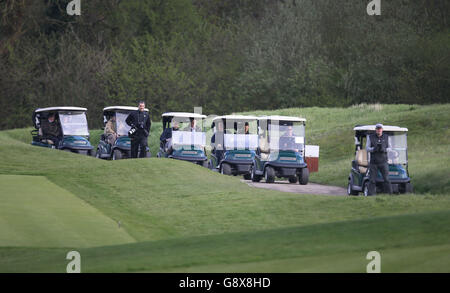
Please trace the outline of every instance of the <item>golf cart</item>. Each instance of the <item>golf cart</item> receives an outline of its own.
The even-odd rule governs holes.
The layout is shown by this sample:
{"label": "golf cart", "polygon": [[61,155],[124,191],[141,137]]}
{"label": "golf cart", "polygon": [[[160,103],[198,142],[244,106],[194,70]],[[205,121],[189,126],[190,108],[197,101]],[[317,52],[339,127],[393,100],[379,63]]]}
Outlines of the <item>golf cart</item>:
{"label": "golf cart", "polygon": [[206,116],[201,114],[181,112],[171,112],[162,114],[163,126],[163,132],[160,138],[160,150],[156,156],[160,158],[170,158],[192,162],[205,167],[208,167],[208,165],[205,148],[206,142],[206,134],[204,130],[204,121]]}
{"label": "golf cart", "polygon": [[213,147],[209,164],[209,168],[222,174],[229,175],[244,175],[244,179],[251,180],[250,168],[254,159],[258,145],[257,124],[258,118],[254,116],[228,115],[214,118],[211,128],[213,129],[214,133],[211,143]]}
{"label": "golf cart", "polygon": [[[131,156],[131,140],[128,135],[128,132],[131,128],[125,121],[130,113],[139,109],[137,107],[119,106],[111,106],[103,109],[104,132],[101,136],[97,149],[96,158],[116,160],[130,158]],[[147,146],[146,150],[147,158],[151,155]],[[148,112],[147,107],[144,111]]]}
{"label": "golf cart", "polygon": [[[410,179],[408,170],[407,137],[408,129],[395,126],[385,126],[383,128],[383,133],[387,134],[389,138],[388,158],[389,170],[389,177],[392,187],[393,193],[410,193],[414,191]],[[371,134],[375,133],[375,125],[358,125],[354,128],[355,134],[355,160],[352,161],[352,167],[348,179],[348,186],[347,191],[348,195],[358,195],[361,191],[366,197],[369,193],[369,166],[370,156],[366,149],[367,137]],[[383,180],[380,172],[378,171],[376,183],[377,193],[382,192],[383,186]]]}
{"label": "golf cart", "polygon": [[309,172],[305,158],[305,119],[296,117],[280,116],[266,116],[258,118],[258,130],[259,144],[255,158],[251,167],[251,180],[258,183],[264,176],[266,183],[273,183],[276,177],[283,178],[288,178],[290,183],[296,183],[297,181],[302,185],[307,185],[309,178]]}
{"label": "golf cart", "polygon": [[[57,149],[88,155],[93,155],[94,153],[93,148],[89,141],[89,135],[87,119],[86,115],[87,109],[78,107],[49,107],[47,108],[39,108],[34,111],[32,117],[35,129],[31,131],[32,137],[32,145]],[[51,125],[59,133],[55,135],[46,134],[46,125]],[[48,121],[52,119],[51,123]]]}

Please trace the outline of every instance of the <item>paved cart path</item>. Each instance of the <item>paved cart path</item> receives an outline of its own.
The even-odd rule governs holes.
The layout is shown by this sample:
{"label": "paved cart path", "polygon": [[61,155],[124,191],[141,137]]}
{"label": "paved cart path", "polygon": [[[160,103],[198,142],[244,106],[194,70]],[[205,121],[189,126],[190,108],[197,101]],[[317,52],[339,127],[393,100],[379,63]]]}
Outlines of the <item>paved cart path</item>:
{"label": "paved cart path", "polygon": [[347,195],[346,189],[341,187],[335,186],[330,186],[312,183],[308,183],[307,185],[301,185],[297,183],[295,184],[291,184],[287,181],[277,181],[273,183],[268,184],[264,182],[264,180],[258,183],[253,182],[249,180],[241,180],[244,182],[253,187],[262,188],[280,191],[285,192],[297,193],[302,194],[318,194],[325,195],[342,196]]}

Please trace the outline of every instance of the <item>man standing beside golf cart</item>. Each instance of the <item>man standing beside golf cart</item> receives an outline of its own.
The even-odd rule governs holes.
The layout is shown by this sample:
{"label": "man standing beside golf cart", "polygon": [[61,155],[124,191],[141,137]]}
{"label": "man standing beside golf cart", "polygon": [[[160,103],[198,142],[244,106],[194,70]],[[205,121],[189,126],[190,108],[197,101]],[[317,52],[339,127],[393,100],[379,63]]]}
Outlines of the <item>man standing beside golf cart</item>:
{"label": "man standing beside golf cart", "polygon": [[389,139],[388,135],[383,133],[383,124],[377,123],[375,129],[375,133],[368,136],[368,140],[366,146],[366,150],[370,153],[369,174],[369,195],[373,195],[376,194],[376,180],[379,169],[384,181],[383,184],[385,193],[393,194],[391,183],[389,179],[389,171],[388,158],[387,154],[389,146]]}
{"label": "man standing beside golf cart", "polygon": [[145,158],[146,156],[147,141],[150,131],[151,123],[149,114],[145,110],[145,101],[140,101],[138,106],[138,110],[130,113],[126,120],[126,122],[131,128],[129,132],[129,135],[131,139],[131,158],[138,158],[139,147],[141,151],[139,154],[140,158]]}
{"label": "man standing beside golf cart", "polygon": [[219,121],[214,125],[218,128],[217,129],[213,134],[211,138],[211,145],[212,149],[211,151],[212,155],[216,156],[217,160],[220,162],[223,158],[224,149],[223,146],[224,128],[223,121]]}

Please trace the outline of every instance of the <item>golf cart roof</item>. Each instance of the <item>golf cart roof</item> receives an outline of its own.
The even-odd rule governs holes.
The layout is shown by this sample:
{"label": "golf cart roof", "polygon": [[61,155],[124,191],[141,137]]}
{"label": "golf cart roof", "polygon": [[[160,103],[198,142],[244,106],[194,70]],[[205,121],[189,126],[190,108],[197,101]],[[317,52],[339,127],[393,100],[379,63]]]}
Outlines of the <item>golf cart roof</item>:
{"label": "golf cart roof", "polygon": [[[116,111],[134,111],[138,110],[138,107],[126,106],[110,106],[103,109],[104,112],[109,111],[111,112]],[[149,112],[149,109],[145,108],[144,111]]]}
{"label": "golf cart roof", "polygon": [[162,117],[174,117],[191,118],[206,118],[206,115],[199,114],[195,113],[181,112],[169,112],[162,114]]}
{"label": "golf cart roof", "polygon": [[34,111],[37,113],[47,112],[56,111],[79,111],[86,112],[87,110],[87,108],[77,107],[48,107],[46,108],[39,108]]}
{"label": "golf cart roof", "polygon": [[225,115],[223,116],[218,116],[213,119],[213,122],[215,122],[222,119],[229,120],[245,120],[247,121],[252,120],[256,120],[259,118],[255,116],[243,115]]}
{"label": "golf cart roof", "polygon": [[[396,126],[383,125],[383,131],[403,132],[407,132],[409,130],[406,128],[404,128]],[[356,125],[353,130],[356,131],[375,131],[375,125]]]}
{"label": "golf cart roof", "polygon": [[307,120],[304,118],[289,116],[283,116],[273,115],[271,116],[262,116],[257,119],[262,120],[268,120],[283,121],[300,122],[304,122]]}

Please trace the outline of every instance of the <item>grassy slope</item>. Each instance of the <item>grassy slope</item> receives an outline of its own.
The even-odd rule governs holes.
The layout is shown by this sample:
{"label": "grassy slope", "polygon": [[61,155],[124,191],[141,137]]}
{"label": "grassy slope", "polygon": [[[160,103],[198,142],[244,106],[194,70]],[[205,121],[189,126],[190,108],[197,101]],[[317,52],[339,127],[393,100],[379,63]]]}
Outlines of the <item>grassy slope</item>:
{"label": "grassy slope", "polygon": [[[382,270],[386,272],[407,271],[422,271],[449,272],[450,211],[439,212],[378,218],[372,219],[312,225],[303,227],[293,227],[271,230],[193,237],[93,248],[78,249],[82,257],[83,272],[87,272],[186,271],[200,272],[223,271],[229,272],[246,271],[268,271],[275,272],[298,271],[333,272],[364,272],[367,264],[365,257],[369,251],[376,250],[382,254]],[[0,266],[1,271],[28,271],[63,272],[66,264],[64,256],[68,249],[38,249],[10,248],[0,250],[0,258],[6,259],[8,266]],[[30,261],[39,256],[39,262]],[[435,225],[438,221],[443,225]]]}
{"label": "grassy slope", "polygon": [[[408,138],[409,150],[409,169],[416,192],[422,193],[445,194],[450,194],[450,181],[447,175],[450,173],[450,167],[448,155],[450,151],[450,104],[421,106],[413,105],[360,105],[348,108],[321,108],[317,107],[284,109],[269,111],[261,111],[245,112],[244,114],[260,115],[279,114],[305,117],[307,121],[307,143],[320,145],[320,172],[311,174],[311,181],[320,183],[346,187],[351,161],[354,156],[354,136],[353,127],[358,124],[373,124],[379,122],[389,125],[396,125],[409,128]],[[152,123],[152,129],[148,144],[154,157],[159,149],[159,136],[162,131],[162,123],[157,121]],[[24,142],[29,142],[30,138],[28,131],[15,131],[9,133],[13,137]],[[100,139],[101,130],[91,130],[91,141],[95,146]],[[207,137],[211,136],[210,130]]]}
{"label": "grassy slope", "polygon": [[268,114],[290,115],[305,117],[307,121],[307,143],[320,145],[320,172],[311,176],[312,181],[332,185],[346,186],[352,158],[354,157],[354,136],[353,127],[358,124],[373,124],[381,122],[387,125],[396,125],[408,128],[409,160],[409,169],[416,192],[427,193],[425,192],[450,194],[450,160],[448,156],[450,149],[450,104],[442,105],[418,106],[402,105],[365,105],[348,108],[295,108],[272,111],[256,111],[250,113],[259,115]]}
{"label": "grassy slope", "polygon": [[74,195],[48,181],[45,177],[20,175],[0,175],[0,185],[3,191],[0,195],[0,241],[1,245],[16,246],[57,247],[75,246],[80,247],[90,247],[108,244],[110,245],[134,242],[133,238],[128,235],[124,229],[120,229],[116,223]]}
{"label": "grassy slope", "polygon": [[[251,188],[232,177],[225,177],[188,163],[161,159],[112,161],[103,161],[77,155],[29,146],[29,133],[23,129],[0,133],[0,174],[17,174],[42,175],[86,201],[114,220],[122,222],[125,230],[135,239],[144,242],[133,245],[124,245],[107,248],[112,253],[104,256],[99,250],[87,249],[85,253],[100,263],[105,263],[104,267],[89,266],[86,270],[95,271],[110,270],[117,271],[186,269],[190,266],[214,266],[215,270],[237,268],[233,264],[260,261],[276,262],[280,259],[295,257],[289,270],[300,270],[307,268],[300,259],[314,255],[326,262],[334,259],[335,268],[339,271],[339,260],[335,248],[348,241],[344,233],[331,245],[325,228],[321,226],[340,222],[352,234],[354,225],[363,225],[371,218],[372,228],[358,230],[359,236],[367,240],[365,246],[356,240],[341,257],[365,250],[369,247],[382,247],[384,252],[395,248],[403,251],[403,255],[422,250],[432,254],[447,248],[440,245],[447,243],[450,202],[448,195],[448,158],[441,154],[448,150],[447,121],[442,117],[449,107],[441,105],[410,110],[405,106],[395,106],[390,116],[403,117],[401,121],[434,121],[426,132],[413,130],[410,135],[411,165],[421,163],[430,175],[444,183],[429,189],[419,187],[423,180],[417,168],[412,167],[411,172],[419,191],[432,191],[443,195],[413,195],[390,197],[380,196],[375,198],[335,197],[287,194]],[[387,124],[387,120],[380,118],[381,113],[360,108],[350,109],[311,109],[280,110],[280,114],[304,113],[309,120],[310,143],[321,143],[321,172],[314,177],[314,181],[341,184],[346,180],[337,176],[342,173],[346,177],[351,158],[352,148],[351,127],[358,118],[369,120],[372,114]],[[0,248],[0,270],[12,269],[1,264],[12,261],[20,272],[20,264],[27,255],[36,255],[43,260],[29,265],[37,270],[55,270],[59,250],[27,248],[20,249]],[[411,218],[388,226],[387,232],[400,230],[406,233],[418,225],[422,228],[416,231],[408,243],[384,242],[376,232],[377,221],[396,216]],[[239,245],[238,236],[253,244],[247,233],[260,236],[261,250],[256,258],[247,258],[244,253],[233,251]],[[321,235],[321,239],[297,245],[292,233],[277,235],[285,230],[315,229],[313,235]],[[426,142],[423,152],[433,149],[431,157],[422,161],[420,152],[416,150],[420,142]],[[443,264],[437,261],[429,263],[429,269],[442,271],[448,261]],[[407,269],[400,260],[392,265],[392,270],[399,271]],[[161,254],[157,247],[165,241],[172,244]],[[434,231],[432,235],[443,235],[437,242],[426,235],[425,231]],[[187,240],[192,241],[191,253],[184,254]],[[304,251],[304,254],[279,254],[279,251]],[[328,131],[324,128],[334,120],[337,126]],[[330,138],[336,138],[346,144],[332,144]],[[288,265],[282,260],[278,270]],[[311,253],[318,244],[322,250]],[[219,256],[199,258],[202,254]],[[356,234],[346,235],[353,240]],[[259,270],[256,263],[251,270]],[[309,239],[303,234],[299,239]],[[331,159],[334,152],[338,159]],[[279,250],[270,248],[279,245]],[[433,113],[434,119],[428,119]],[[420,226],[422,222],[429,226]]]}

